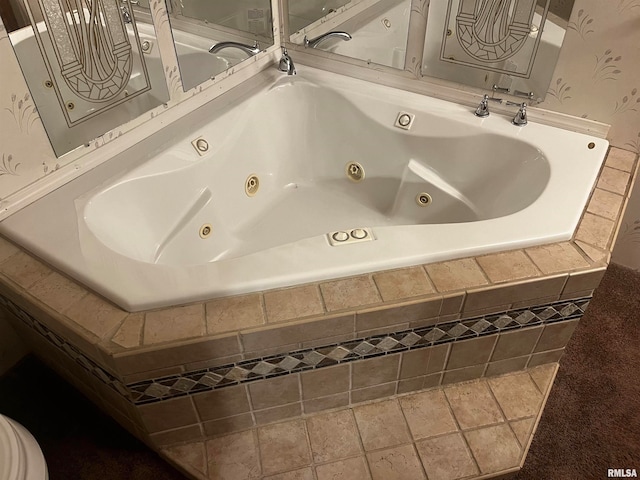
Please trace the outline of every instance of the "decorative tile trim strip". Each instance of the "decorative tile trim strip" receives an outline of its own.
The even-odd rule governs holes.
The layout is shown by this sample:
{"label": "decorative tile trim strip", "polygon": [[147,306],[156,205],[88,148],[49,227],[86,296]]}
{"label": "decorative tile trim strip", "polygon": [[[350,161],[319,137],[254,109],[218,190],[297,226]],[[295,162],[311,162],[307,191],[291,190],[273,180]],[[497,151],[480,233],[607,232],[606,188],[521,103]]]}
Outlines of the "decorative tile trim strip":
{"label": "decorative tile trim strip", "polygon": [[61,337],[10,300],[0,295],[0,304],[38,334],[80,366],[105,384],[124,397],[131,400],[131,396],[130,392],[124,384],[112,375],[102,368],[94,361],[85,355],[75,346],[71,344]]}
{"label": "decorative tile trim strip", "polygon": [[405,330],[387,335],[377,335],[336,344],[306,349],[205,369],[128,384],[132,401],[136,404],[150,403],[240,384],[348,362],[490,335],[512,330],[576,319],[583,315],[590,302],[590,297],[573,300],[556,302],[546,305],[507,311],[503,313],[487,315],[454,321],[416,329]]}
{"label": "decorative tile trim strip", "polygon": [[480,337],[518,329],[582,318],[592,297],[554,302],[549,304],[459,320],[416,329],[410,329],[386,335],[377,335],[349,341],[239,362],[231,364],[148,380],[125,385],[72,345],[10,300],[0,295],[0,303],[30,328],[91,374],[135,405],[162,401],[178,397],[250,382],[343,363]]}

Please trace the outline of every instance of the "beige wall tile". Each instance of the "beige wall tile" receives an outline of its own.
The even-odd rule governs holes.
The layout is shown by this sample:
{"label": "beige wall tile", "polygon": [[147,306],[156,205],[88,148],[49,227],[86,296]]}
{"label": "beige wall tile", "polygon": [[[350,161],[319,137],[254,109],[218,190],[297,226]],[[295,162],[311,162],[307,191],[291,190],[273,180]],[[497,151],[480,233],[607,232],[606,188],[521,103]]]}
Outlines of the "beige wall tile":
{"label": "beige wall tile", "polygon": [[0,271],[23,288],[27,289],[39,281],[44,279],[51,274],[52,270],[46,265],[25,252],[19,251],[11,255],[0,264]]}
{"label": "beige wall tile", "polygon": [[536,353],[549,350],[564,348],[566,345],[578,324],[579,320],[575,320],[565,321],[546,325],[542,334],[534,351]]}
{"label": "beige wall tile", "polygon": [[301,373],[302,393],[302,398],[306,400],[314,398],[322,397],[348,391],[350,386],[350,369],[351,363],[347,363],[319,369],[307,371]]}
{"label": "beige wall tile", "polygon": [[462,310],[462,306],[466,296],[466,292],[461,292],[444,295],[443,297],[441,310],[439,314],[440,317],[448,315],[453,315],[458,313]]}
{"label": "beige wall tile", "polygon": [[126,317],[114,335],[110,341],[124,348],[131,348],[140,346],[142,341],[142,331],[144,324],[144,313],[137,313],[135,314],[131,314]]}
{"label": "beige wall tile", "polygon": [[574,292],[570,292],[564,293],[560,296],[559,300],[570,300],[580,298],[588,297],[592,297],[594,292],[594,290],[590,289],[591,290],[586,290]]}
{"label": "beige wall tile", "polygon": [[630,178],[630,173],[622,171],[605,166],[600,174],[599,179],[597,183],[597,187],[608,191],[622,195],[626,194],[626,188]]}
{"label": "beige wall tile", "polygon": [[581,268],[587,268],[589,264],[572,244],[568,242],[558,243],[529,248],[525,250],[527,254],[544,274],[548,274]]}
{"label": "beige wall tile", "polygon": [[83,287],[56,272],[52,272],[47,277],[35,283],[29,290],[31,294],[44,303],[58,312],[63,312],[74,303],[87,294],[87,290]]}
{"label": "beige wall tile", "polygon": [[351,403],[353,404],[391,396],[395,394],[397,390],[397,382],[393,382],[360,389],[355,389],[351,391]]}
{"label": "beige wall tile", "polygon": [[[465,308],[460,318],[470,318],[478,316],[491,315],[491,314],[502,313],[510,309],[512,304],[510,303],[502,303],[504,304],[493,305],[481,308],[469,310]],[[491,303],[485,299],[488,297],[501,296],[509,297],[508,293],[511,289],[505,286],[505,292],[501,292],[496,289],[484,290],[480,292],[473,292],[470,304],[473,303]],[[499,301],[507,301],[509,298],[498,298]],[[484,300],[480,300],[484,295]]]}
{"label": "beige wall tile", "polygon": [[564,354],[564,348],[556,350],[533,354],[530,359],[528,364],[528,368],[530,368],[546,364],[559,362]]}
{"label": "beige wall tile", "polygon": [[307,285],[305,286],[277,290],[265,293],[264,298],[267,318],[268,322],[277,322],[323,314],[324,310],[319,289],[317,285]]}
{"label": "beige wall tile", "polygon": [[404,379],[418,376],[425,375],[428,364],[430,352],[430,348],[421,348],[419,349],[409,351],[402,354],[401,367],[399,378]]}
{"label": "beige wall tile", "polygon": [[353,333],[354,329],[354,314],[348,314],[325,318],[320,320],[303,322],[271,329],[263,329],[242,334],[241,337],[243,346],[245,352],[252,352],[274,347],[309,341],[329,338],[338,335],[345,335]]}
{"label": "beige wall tile", "polygon": [[362,450],[360,445],[359,434],[352,411],[349,409],[340,411],[312,416],[307,419],[307,426],[311,447],[313,459],[314,463],[323,463],[337,460],[361,454]]}
{"label": "beige wall tile", "polygon": [[514,420],[535,415],[539,412],[543,397],[528,373],[523,373],[515,374],[489,379],[488,383],[505,415],[508,420]]}
{"label": "beige wall tile", "polygon": [[175,367],[171,367],[154,370],[128,375],[122,376],[122,379],[125,384],[136,383],[141,381],[153,379],[173,375],[180,374],[186,371],[180,365]]}
{"label": "beige wall tile", "polygon": [[381,298],[375,285],[371,277],[367,276],[359,276],[319,284],[326,308],[329,312],[373,304],[381,302]]}
{"label": "beige wall tile", "polygon": [[308,414],[336,408],[346,406],[349,404],[349,391],[324,397],[320,397],[304,401],[303,404],[304,413]]}
{"label": "beige wall tile", "polygon": [[407,321],[403,323],[390,325],[384,327],[366,330],[357,330],[355,334],[355,338],[359,338],[376,336],[381,335],[388,335],[396,332],[403,331],[410,329],[410,325]]}
{"label": "beige wall tile", "polygon": [[201,421],[213,420],[236,415],[250,411],[250,408],[247,396],[246,385],[237,385],[216,390],[192,395],[192,397]]}
{"label": "beige wall tile", "polygon": [[443,375],[442,373],[438,373],[436,374],[427,375],[423,378],[425,378],[423,388],[427,389],[428,388],[432,388],[438,386],[442,384],[442,379]]}
{"label": "beige wall tile", "polygon": [[97,296],[92,294],[88,294],[72,305],[66,313],[66,316],[84,328],[103,340],[109,333],[113,333],[128,314],[129,313],[116,307]]}
{"label": "beige wall tile", "polygon": [[142,405],[138,407],[142,420],[148,431],[151,433],[163,431],[191,425],[198,423],[198,419],[190,397],[180,397],[177,398],[149,404]]}
{"label": "beige wall tile", "polygon": [[221,357],[227,358],[241,352],[236,334],[231,336],[197,340],[165,348],[151,348],[142,352],[126,353],[114,355],[114,361],[121,374],[126,375],[171,367]]}
{"label": "beige wall tile", "polygon": [[313,470],[309,467],[301,469],[276,475],[265,477],[264,476],[264,480],[315,480],[313,474]]}
{"label": "beige wall tile", "polygon": [[227,480],[252,480],[261,478],[260,458],[258,445],[253,431],[236,433],[209,440],[205,444],[207,452],[209,478],[218,478]]}
{"label": "beige wall tile", "polygon": [[366,461],[363,455],[361,456],[322,465],[316,467],[316,472],[319,480],[370,480],[371,478]]}
{"label": "beige wall tile", "polygon": [[464,316],[471,315],[471,312],[478,312],[482,310],[505,311],[505,306],[517,302],[521,302],[525,300],[554,296],[559,296],[565,284],[567,275],[563,274],[552,277],[547,277],[516,282],[498,287],[468,291],[464,307]]}
{"label": "beige wall tile", "polygon": [[478,469],[467,447],[463,437],[459,432],[441,437],[422,440],[416,442],[416,446],[429,480],[451,480],[479,474]]}
{"label": "beige wall tile", "polygon": [[494,361],[523,356],[528,355],[532,352],[543,330],[543,326],[537,326],[506,332],[500,334],[494,351],[491,360]]}
{"label": "beige wall tile", "polygon": [[362,311],[358,311],[356,315],[356,331],[360,332],[377,328],[391,326],[395,326],[409,322],[429,318],[433,318],[438,316],[441,306],[441,297],[416,302],[406,303],[402,305],[385,308],[369,309]]}
{"label": "beige wall tile", "polygon": [[203,428],[207,437],[219,436],[241,431],[246,430],[254,426],[254,421],[252,415],[248,413],[235,416],[224,418],[218,420],[208,421],[203,423]]}
{"label": "beige wall tile", "polygon": [[188,465],[189,467],[206,476],[208,468],[206,451],[204,442],[192,442],[187,444],[168,447],[163,450],[165,454],[184,467]]}
{"label": "beige wall tile", "polygon": [[486,377],[501,375],[525,369],[529,360],[529,356],[524,356],[522,357],[510,358],[503,360],[492,362],[488,364],[485,374]]}
{"label": "beige wall tile", "polygon": [[555,302],[559,300],[560,295],[555,295],[541,298],[529,299],[521,301],[515,302],[512,304],[511,308],[514,309],[526,308],[527,307],[545,305]]}
{"label": "beige wall tile", "polygon": [[614,147],[612,147],[609,151],[605,161],[605,165],[609,167],[627,172],[631,172],[633,168],[636,156],[636,153],[634,152],[624,150]]}
{"label": "beige wall tile", "polygon": [[390,382],[397,380],[400,357],[400,354],[394,354],[381,356],[352,363],[352,388],[354,389],[372,386]]}
{"label": "beige wall tile", "polygon": [[205,304],[207,332],[210,334],[215,334],[260,326],[265,323],[265,318],[262,303],[262,298],[260,294],[251,294],[238,296],[221,298],[210,301]]}
{"label": "beige wall tile", "polygon": [[443,371],[448,360],[450,351],[451,344],[444,344],[431,347],[429,347],[430,352],[428,365],[425,373],[430,374]]}
{"label": "beige wall tile", "polygon": [[588,213],[586,213],[583,218],[577,230],[575,237],[576,239],[595,246],[602,249],[606,249],[609,244],[615,225],[613,221]]}
{"label": "beige wall tile", "polygon": [[267,475],[284,472],[302,467],[308,466],[311,462],[311,455],[309,450],[304,421],[300,420],[297,420],[268,426],[260,427],[258,433],[261,455],[263,474]]}
{"label": "beige wall tile", "polygon": [[600,267],[600,268],[588,271],[571,273],[563,290],[563,297],[573,293],[580,292],[597,288],[606,271],[606,267]]}
{"label": "beige wall tile", "polygon": [[516,251],[506,252],[477,257],[477,261],[491,282],[496,283],[538,276],[540,273],[533,263],[521,249]]}
{"label": "beige wall tile", "polygon": [[409,431],[399,404],[396,400],[388,400],[374,403],[368,405],[356,406],[353,410],[364,447],[366,451],[395,446],[411,442]]}
{"label": "beige wall tile", "polygon": [[397,393],[399,394],[417,391],[417,390],[421,390],[424,388],[424,384],[425,376],[414,377],[398,381],[397,389]]}
{"label": "beige wall tile", "polygon": [[190,442],[201,440],[203,437],[202,431],[199,424],[189,426],[161,432],[153,433],[149,435],[149,439],[154,446],[172,445],[189,441]]}
{"label": "beige wall tile", "polygon": [[427,265],[425,266],[428,274],[438,291],[443,292],[470,288],[475,286],[484,285],[489,283],[474,258],[465,258],[458,260]]}
{"label": "beige wall tile", "polygon": [[589,212],[615,221],[620,213],[624,198],[623,196],[600,189],[595,189],[588,205],[587,211]]}
{"label": "beige wall tile", "polygon": [[[520,447],[513,433],[507,424],[503,424],[470,431],[464,433],[470,448],[480,468],[481,473],[485,474],[497,472],[518,466],[520,461],[521,456]],[[496,449],[495,445],[500,445],[500,449]]]}
{"label": "beige wall tile", "polygon": [[453,386],[444,387],[444,391],[457,421],[461,429],[466,429],[499,423],[503,421],[503,417],[497,404],[492,395],[486,382],[482,381],[475,381]]}
{"label": "beige wall tile", "polygon": [[447,363],[447,370],[482,364],[488,362],[497,339],[497,335],[490,335],[488,336],[460,341],[452,344],[448,362]]}
{"label": "beige wall tile", "polygon": [[10,257],[20,251],[15,245],[4,238],[0,236],[0,272],[3,271],[2,266],[1,267],[2,262]]}
{"label": "beige wall tile", "polygon": [[530,418],[522,419],[509,422],[514,433],[515,433],[516,437],[522,448],[526,448],[528,444],[531,437],[532,430],[535,423],[535,417]]}
{"label": "beige wall tile", "polygon": [[547,364],[535,368],[531,368],[528,372],[532,378],[534,382],[543,395],[545,394],[547,390],[551,385],[554,378],[557,367],[557,364]]}
{"label": "beige wall tile", "polygon": [[263,410],[254,411],[255,420],[257,425],[263,425],[276,422],[281,420],[298,417],[302,414],[302,407],[301,403],[293,403]]}
{"label": "beige wall tile", "polygon": [[421,464],[413,445],[405,445],[368,453],[367,457],[371,473],[373,480],[426,480]]}
{"label": "beige wall tile", "polygon": [[203,336],[206,332],[204,316],[204,309],[202,304],[196,304],[194,305],[184,306],[149,312],[145,315],[144,336],[144,344],[149,345],[176,340],[179,340]]}
{"label": "beige wall tile", "polygon": [[248,386],[252,405],[254,409],[262,409],[279,406],[300,401],[299,382],[298,374],[287,375],[249,383]]}
{"label": "beige wall tile", "polygon": [[399,401],[414,440],[440,435],[446,433],[457,431],[457,426],[453,417],[451,414],[446,397],[441,389],[435,389],[429,391],[403,397],[399,398]]}
{"label": "beige wall tile", "polygon": [[610,254],[609,252],[597,248],[591,245],[585,243],[579,240],[575,240],[575,244],[583,251],[586,256],[590,258],[594,262],[599,262],[608,263]]}
{"label": "beige wall tile", "polygon": [[384,302],[393,301],[434,293],[435,291],[422,267],[411,267],[398,270],[384,272],[372,275]]}

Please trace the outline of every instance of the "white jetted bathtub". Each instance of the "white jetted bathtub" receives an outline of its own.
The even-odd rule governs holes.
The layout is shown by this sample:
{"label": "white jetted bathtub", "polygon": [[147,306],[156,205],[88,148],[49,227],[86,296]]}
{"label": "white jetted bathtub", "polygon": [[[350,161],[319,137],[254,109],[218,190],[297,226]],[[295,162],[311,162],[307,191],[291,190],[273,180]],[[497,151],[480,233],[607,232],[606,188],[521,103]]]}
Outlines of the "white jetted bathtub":
{"label": "white jetted bathtub", "polygon": [[[36,202],[1,223],[0,231],[129,311],[138,310],[375,271],[570,239],[575,229],[608,147],[608,141],[537,124],[515,127],[506,116],[494,114],[483,120],[474,116],[470,108],[301,66],[297,77],[288,77],[271,68],[233,91]],[[415,116],[408,130],[394,126],[400,112]],[[191,142],[197,140],[209,149],[201,155]]]}

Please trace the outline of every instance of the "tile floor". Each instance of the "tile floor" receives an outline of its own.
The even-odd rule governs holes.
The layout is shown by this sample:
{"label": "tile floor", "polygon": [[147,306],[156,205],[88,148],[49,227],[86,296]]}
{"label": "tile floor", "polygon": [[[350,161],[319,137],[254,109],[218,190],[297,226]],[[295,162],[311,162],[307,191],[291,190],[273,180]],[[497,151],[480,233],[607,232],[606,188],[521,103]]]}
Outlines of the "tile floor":
{"label": "tile floor", "polygon": [[522,464],[557,369],[556,363],[507,375],[440,387],[298,418],[208,440],[166,448],[163,452],[166,457],[195,479],[239,480],[443,480],[489,478],[515,470]]}

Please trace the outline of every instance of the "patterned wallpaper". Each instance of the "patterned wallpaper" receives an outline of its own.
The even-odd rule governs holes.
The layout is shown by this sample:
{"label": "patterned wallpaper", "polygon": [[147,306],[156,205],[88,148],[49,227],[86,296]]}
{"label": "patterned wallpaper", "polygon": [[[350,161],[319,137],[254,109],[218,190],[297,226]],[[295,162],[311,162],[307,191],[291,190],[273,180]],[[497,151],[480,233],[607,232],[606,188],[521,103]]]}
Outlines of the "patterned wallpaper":
{"label": "patterned wallpaper", "polygon": [[[610,124],[609,140],[613,145],[640,154],[640,0],[576,0],[558,63],[546,98],[541,107]],[[634,193],[630,199],[612,258],[617,263],[640,270],[640,188],[635,188]]]}

